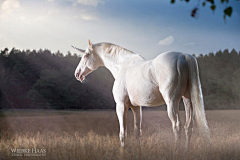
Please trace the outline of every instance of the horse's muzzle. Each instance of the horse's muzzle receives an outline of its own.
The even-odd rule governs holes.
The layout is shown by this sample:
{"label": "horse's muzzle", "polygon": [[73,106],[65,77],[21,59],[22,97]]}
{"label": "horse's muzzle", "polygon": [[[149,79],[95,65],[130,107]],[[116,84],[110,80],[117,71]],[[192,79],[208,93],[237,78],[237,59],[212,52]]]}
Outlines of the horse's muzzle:
{"label": "horse's muzzle", "polygon": [[85,78],[85,77],[82,73],[81,75],[81,70],[79,70],[75,72],[75,75],[76,79],[82,82]]}

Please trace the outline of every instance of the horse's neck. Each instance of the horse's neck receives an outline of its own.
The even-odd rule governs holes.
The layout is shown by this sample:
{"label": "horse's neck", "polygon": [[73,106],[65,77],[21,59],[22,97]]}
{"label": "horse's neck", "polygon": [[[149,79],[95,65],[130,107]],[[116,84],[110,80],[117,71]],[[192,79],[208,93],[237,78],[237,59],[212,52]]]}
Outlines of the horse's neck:
{"label": "horse's neck", "polygon": [[106,54],[103,54],[101,57],[101,58],[103,62],[105,67],[109,69],[115,79],[116,79],[117,75],[122,71],[129,67],[136,65],[144,61],[145,61],[140,55],[136,54],[126,54],[124,55],[120,54],[115,56],[111,56]]}

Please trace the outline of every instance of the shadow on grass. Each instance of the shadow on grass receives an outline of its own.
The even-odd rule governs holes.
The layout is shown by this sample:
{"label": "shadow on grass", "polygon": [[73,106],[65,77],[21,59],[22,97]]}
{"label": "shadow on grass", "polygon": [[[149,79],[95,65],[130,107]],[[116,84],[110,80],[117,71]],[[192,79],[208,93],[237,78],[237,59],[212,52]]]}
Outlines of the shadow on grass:
{"label": "shadow on grass", "polygon": [[71,112],[59,110],[53,110],[37,109],[8,109],[10,110],[2,111],[0,109],[0,117],[27,117],[44,116],[58,116],[67,115],[76,114],[73,112]]}
{"label": "shadow on grass", "polygon": [[10,131],[10,127],[8,123],[6,118],[8,117],[5,115],[5,111],[4,110],[0,110],[0,141],[3,139],[7,138],[8,140],[11,136],[11,135],[9,131]]}
{"label": "shadow on grass", "polygon": [[0,117],[5,117],[5,116],[2,110],[0,110]]}
{"label": "shadow on grass", "polygon": [[0,112],[0,141],[2,137],[2,127],[1,129],[2,120],[4,117],[3,111],[1,109]]}

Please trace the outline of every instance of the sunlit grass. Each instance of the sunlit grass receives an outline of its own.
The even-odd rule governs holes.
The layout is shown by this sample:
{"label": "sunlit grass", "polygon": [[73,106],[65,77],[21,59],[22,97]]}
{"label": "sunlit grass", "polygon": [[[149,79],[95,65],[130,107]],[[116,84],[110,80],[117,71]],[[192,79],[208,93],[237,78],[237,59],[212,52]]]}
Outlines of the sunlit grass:
{"label": "sunlit grass", "polygon": [[[133,117],[131,112],[128,113],[128,137],[126,141],[126,148],[121,151],[118,135],[119,127],[116,115],[114,111],[54,111],[34,110],[32,116],[29,111],[9,111],[1,113],[0,122],[0,131],[1,135],[0,146],[0,159],[26,159],[27,157],[11,157],[11,148],[24,149],[33,148],[46,149],[47,153],[45,157],[28,157],[30,159],[103,159],[155,159],[173,159],[173,136],[170,122],[165,111],[143,111],[143,133],[141,145],[139,146],[138,142],[133,136]],[[211,147],[200,138],[195,135],[192,138],[190,150],[187,156],[184,152],[184,135],[183,135],[181,148],[176,159],[240,159],[240,111],[208,111],[207,114],[213,143]],[[183,112],[181,112],[181,116],[184,117]]]}

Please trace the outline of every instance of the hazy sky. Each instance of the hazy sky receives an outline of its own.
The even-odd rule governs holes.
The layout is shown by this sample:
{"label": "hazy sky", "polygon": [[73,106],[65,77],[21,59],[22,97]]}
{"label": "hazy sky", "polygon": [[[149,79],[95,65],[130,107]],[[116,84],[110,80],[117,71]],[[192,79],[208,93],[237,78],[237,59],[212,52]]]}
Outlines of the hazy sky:
{"label": "hazy sky", "polygon": [[231,2],[234,11],[231,18],[227,18],[227,23],[224,22],[222,13],[223,9],[226,5],[218,4],[214,14],[210,9],[208,4],[200,10],[198,19],[190,17],[191,11],[197,5],[197,1],[193,0],[189,3],[178,1],[174,4],[170,4],[170,0],[0,0],[0,50],[6,47],[10,48],[14,47],[18,49],[49,49],[55,53],[58,49],[65,54],[69,51],[76,52],[69,46],[73,45],[77,47],[85,49],[87,45],[87,39],[90,39],[93,43],[106,42],[110,42],[124,47],[141,55],[147,59],[153,58],[160,53],[167,51],[177,51],[192,54],[206,54],[210,52],[215,52],[219,50],[235,48],[238,52],[240,49],[240,2],[235,1]]}

